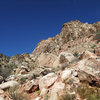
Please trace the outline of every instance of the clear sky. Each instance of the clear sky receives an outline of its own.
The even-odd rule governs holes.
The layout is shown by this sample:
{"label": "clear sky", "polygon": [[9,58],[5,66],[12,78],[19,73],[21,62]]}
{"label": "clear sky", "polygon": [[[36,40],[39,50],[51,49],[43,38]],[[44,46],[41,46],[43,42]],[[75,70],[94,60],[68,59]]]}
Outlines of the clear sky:
{"label": "clear sky", "polygon": [[94,23],[95,22],[100,21],[100,0],[0,0],[0,52],[8,56],[12,56],[16,54],[29,53],[31,53],[34,49],[40,40],[45,39],[49,38],[47,37],[52,37],[59,33],[60,33],[62,26],[63,23],[68,22],[72,20],[79,20],[82,22]]}

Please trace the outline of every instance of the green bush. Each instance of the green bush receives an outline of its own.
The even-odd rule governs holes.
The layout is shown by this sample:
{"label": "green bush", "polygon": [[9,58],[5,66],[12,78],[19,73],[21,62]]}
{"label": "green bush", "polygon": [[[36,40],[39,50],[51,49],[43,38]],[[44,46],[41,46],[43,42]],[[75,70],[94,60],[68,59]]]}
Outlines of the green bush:
{"label": "green bush", "polygon": [[76,57],[80,56],[79,55],[78,52],[75,52],[73,55]]}

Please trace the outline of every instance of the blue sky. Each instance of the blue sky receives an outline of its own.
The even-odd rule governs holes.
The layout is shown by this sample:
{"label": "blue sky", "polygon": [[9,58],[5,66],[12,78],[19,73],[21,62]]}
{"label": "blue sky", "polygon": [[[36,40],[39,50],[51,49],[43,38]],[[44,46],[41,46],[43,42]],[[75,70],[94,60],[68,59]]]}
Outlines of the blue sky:
{"label": "blue sky", "polygon": [[16,54],[29,53],[31,53],[34,49],[38,43],[40,41],[43,39],[47,39],[48,37],[52,37],[59,33],[60,33],[62,26],[63,23],[68,22],[72,20],[79,20],[82,22],[94,23],[95,22],[100,21],[100,0],[0,0],[0,53],[2,53],[8,56],[12,56]]}

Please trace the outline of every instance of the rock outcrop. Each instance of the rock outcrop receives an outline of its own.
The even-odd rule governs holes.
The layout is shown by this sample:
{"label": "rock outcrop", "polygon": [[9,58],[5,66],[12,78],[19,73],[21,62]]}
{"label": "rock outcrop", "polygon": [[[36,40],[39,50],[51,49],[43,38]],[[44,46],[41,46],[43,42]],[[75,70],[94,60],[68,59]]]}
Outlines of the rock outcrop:
{"label": "rock outcrop", "polygon": [[61,50],[61,47],[65,44],[66,44],[70,41],[74,41],[74,40],[82,38],[86,36],[89,37],[87,36],[93,35],[94,32],[95,34],[98,29],[97,27],[99,27],[98,25],[92,24],[94,25],[86,23],[82,23],[79,21],[71,21],[71,22],[63,24],[63,29],[62,27],[61,33],[52,38],[48,38],[47,40],[44,40],[39,43],[36,48],[33,52],[33,55],[41,55],[39,54],[47,52],[52,53],[56,53],[56,54],[59,52],[55,52]]}

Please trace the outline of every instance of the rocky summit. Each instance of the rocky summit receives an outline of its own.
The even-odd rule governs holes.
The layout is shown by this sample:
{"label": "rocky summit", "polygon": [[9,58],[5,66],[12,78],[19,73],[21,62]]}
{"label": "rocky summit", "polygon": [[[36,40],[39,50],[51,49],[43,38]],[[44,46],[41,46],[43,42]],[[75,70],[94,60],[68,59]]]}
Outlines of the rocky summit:
{"label": "rocky summit", "polygon": [[2,54],[0,54],[0,100],[100,100],[100,22],[97,22],[93,24],[83,23],[77,20],[76,21],[72,21],[63,24],[61,32],[54,37],[50,38],[46,40],[42,40],[37,46],[31,54],[26,53],[19,55],[18,54],[14,56],[10,57],[8,57]]}

